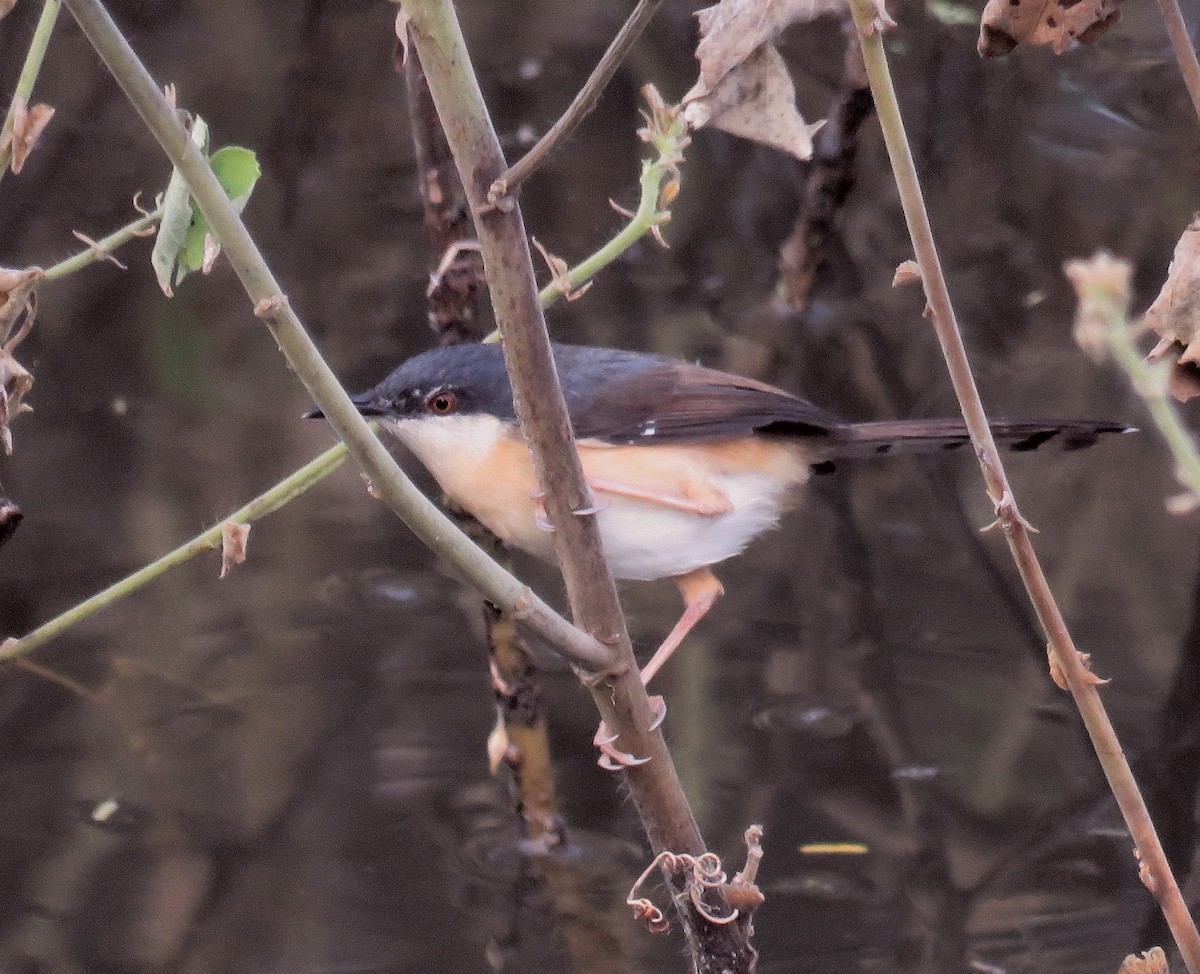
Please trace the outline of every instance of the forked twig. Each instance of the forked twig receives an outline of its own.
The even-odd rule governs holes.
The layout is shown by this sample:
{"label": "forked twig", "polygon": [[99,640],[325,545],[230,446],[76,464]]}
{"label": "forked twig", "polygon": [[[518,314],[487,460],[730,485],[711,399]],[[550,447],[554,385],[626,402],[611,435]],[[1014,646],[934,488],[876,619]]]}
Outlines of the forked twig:
{"label": "forked twig", "polygon": [[579,92],[563,114],[526,154],[492,183],[488,193],[488,202],[494,205],[502,205],[503,200],[513,195],[519,187],[545,160],[556,147],[594,108],[600,96],[619,66],[651,20],[663,0],[640,0]]}

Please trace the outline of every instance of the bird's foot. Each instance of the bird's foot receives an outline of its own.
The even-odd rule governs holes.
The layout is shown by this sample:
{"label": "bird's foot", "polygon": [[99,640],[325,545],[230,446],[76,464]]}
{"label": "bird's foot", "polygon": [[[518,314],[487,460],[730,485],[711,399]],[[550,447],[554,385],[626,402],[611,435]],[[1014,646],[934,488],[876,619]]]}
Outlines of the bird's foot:
{"label": "bird's foot", "polygon": [[[648,763],[650,757],[636,757],[615,747],[620,734],[614,734],[609,731],[606,723],[601,721],[593,741],[594,745],[601,751],[597,764],[606,770],[615,771]],[[666,717],[666,707],[664,699],[659,694],[648,698],[654,713],[651,721],[647,728],[647,732],[653,732],[661,726]]]}

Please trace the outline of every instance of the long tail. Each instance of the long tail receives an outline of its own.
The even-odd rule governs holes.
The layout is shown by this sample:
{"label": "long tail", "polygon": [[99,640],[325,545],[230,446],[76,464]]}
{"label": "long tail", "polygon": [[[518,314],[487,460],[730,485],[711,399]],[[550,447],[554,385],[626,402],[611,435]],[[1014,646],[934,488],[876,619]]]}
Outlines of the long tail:
{"label": "long tail", "polygon": [[[822,445],[822,454],[829,458],[878,456],[896,452],[925,453],[954,450],[969,445],[970,439],[962,419],[917,419],[847,424],[835,427]],[[1002,421],[990,424],[995,441],[1015,451],[1032,451],[1048,443],[1055,443],[1066,451],[1092,446],[1104,434],[1132,432],[1135,428],[1112,422],[1074,420],[1062,421]]]}

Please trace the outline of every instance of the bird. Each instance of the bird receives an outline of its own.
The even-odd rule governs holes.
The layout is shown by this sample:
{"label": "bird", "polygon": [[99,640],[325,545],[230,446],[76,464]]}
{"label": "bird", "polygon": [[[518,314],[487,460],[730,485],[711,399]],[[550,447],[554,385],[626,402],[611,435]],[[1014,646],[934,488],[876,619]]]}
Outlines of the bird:
{"label": "bird", "polygon": [[[644,683],[652,678],[725,590],[711,567],[741,553],[753,539],[776,526],[812,473],[825,471],[839,458],[949,451],[971,443],[962,418],[849,422],[794,394],[753,379],[662,356],[615,349],[552,343],[552,352],[585,477],[596,503],[584,513],[594,513],[610,568],[617,579],[645,581],[672,579],[683,597],[684,613],[641,672]],[[532,458],[520,430],[500,344],[459,344],[431,349],[408,359],[371,390],[350,397],[361,414],[377,419],[428,469],[445,494],[506,543],[552,563],[556,560],[553,530],[546,519]],[[1087,420],[1038,420],[992,422],[993,438],[1016,451],[1029,451],[1054,440],[1068,450],[1092,445],[1101,435],[1131,431],[1124,423]]]}

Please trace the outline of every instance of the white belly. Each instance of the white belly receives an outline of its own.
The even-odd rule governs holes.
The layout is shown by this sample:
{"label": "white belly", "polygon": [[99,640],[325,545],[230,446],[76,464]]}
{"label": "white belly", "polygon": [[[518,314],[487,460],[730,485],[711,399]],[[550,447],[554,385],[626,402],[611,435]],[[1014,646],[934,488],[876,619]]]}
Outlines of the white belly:
{"label": "white belly", "polygon": [[650,580],[681,575],[701,567],[714,564],[741,552],[755,536],[776,526],[782,513],[784,489],[759,473],[721,476],[716,484],[726,492],[735,509],[727,514],[706,516],[669,508],[654,503],[601,493],[595,495],[598,503],[608,505],[597,515],[604,548],[614,575],[620,579]]}

